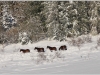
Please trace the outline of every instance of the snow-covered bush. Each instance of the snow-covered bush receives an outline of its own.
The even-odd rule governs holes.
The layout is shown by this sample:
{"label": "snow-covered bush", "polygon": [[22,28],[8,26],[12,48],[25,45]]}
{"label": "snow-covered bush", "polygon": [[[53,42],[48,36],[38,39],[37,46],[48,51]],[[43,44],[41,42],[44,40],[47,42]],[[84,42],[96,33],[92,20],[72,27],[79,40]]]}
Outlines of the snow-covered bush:
{"label": "snow-covered bush", "polygon": [[76,40],[74,38],[72,39],[68,42],[68,43],[73,46],[77,45],[76,44]]}
{"label": "snow-covered bush", "polygon": [[65,57],[63,56],[61,51],[53,51],[55,52],[43,53],[38,53],[35,59],[33,56],[34,63],[35,62],[37,64],[42,64],[46,62],[53,62],[57,60],[57,59],[61,59]]}
{"label": "snow-covered bush", "polygon": [[82,45],[83,43],[84,45],[84,40],[82,38],[78,38],[76,44],[77,48],[78,46],[79,51]]}
{"label": "snow-covered bush", "polygon": [[25,32],[21,33],[19,33],[19,41],[22,45],[27,44],[28,44],[30,40],[28,34]]}
{"label": "snow-covered bush", "polygon": [[43,60],[46,60],[46,55],[43,53],[39,53],[38,56],[40,58]]}
{"label": "snow-covered bush", "polygon": [[61,58],[62,57],[61,52],[57,51],[56,53],[55,51],[55,57],[57,58]]}
{"label": "snow-covered bush", "polygon": [[3,52],[5,51],[5,47],[9,45],[7,44],[1,44],[0,47],[0,51]]}
{"label": "snow-covered bush", "polygon": [[40,64],[46,61],[47,59],[45,54],[43,53],[38,53],[37,57],[36,61],[35,59],[36,64]]}
{"label": "snow-covered bush", "polygon": [[87,35],[88,36],[84,36],[83,39],[85,42],[90,43],[92,42],[92,40],[91,36]]}
{"label": "snow-covered bush", "polygon": [[70,42],[69,40],[69,44],[73,46],[76,46],[80,44],[84,44],[86,42],[87,43],[91,43],[92,41],[92,40],[91,36],[87,35],[85,36],[80,36],[76,38],[72,38]]}
{"label": "snow-covered bush", "polygon": [[97,46],[100,46],[100,37],[97,41]]}
{"label": "snow-covered bush", "polygon": [[83,39],[79,37],[80,38],[74,39],[74,38],[70,40],[72,41],[69,41],[69,43],[70,45],[78,47],[79,51],[80,49],[81,46],[83,46],[81,45],[85,43]]}
{"label": "snow-covered bush", "polygon": [[79,44],[83,44],[84,42],[85,41],[81,38],[73,39],[75,38],[71,39],[71,41],[69,41],[69,44],[73,46],[77,46]]}
{"label": "snow-covered bush", "polygon": [[84,44],[84,40],[82,38],[78,38],[77,41],[78,44]]}

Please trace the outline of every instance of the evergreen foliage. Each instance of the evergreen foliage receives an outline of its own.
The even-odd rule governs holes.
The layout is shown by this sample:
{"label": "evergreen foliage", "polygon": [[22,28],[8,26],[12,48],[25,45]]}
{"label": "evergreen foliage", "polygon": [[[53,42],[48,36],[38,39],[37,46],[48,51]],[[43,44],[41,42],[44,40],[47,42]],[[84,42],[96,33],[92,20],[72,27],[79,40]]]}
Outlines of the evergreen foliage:
{"label": "evergreen foliage", "polygon": [[[1,1],[0,4],[0,24],[0,43],[5,43],[7,42],[11,43],[15,43],[19,42],[19,38],[20,33],[27,33],[28,42],[30,41],[32,42],[41,40],[46,38],[53,39],[60,41],[62,41],[66,40],[66,37],[74,37],[85,34],[91,34],[95,35],[99,33],[100,33],[100,22],[99,24],[100,18],[100,2],[98,1],[71,1],[73,2],[65,1]],[[5,12],[1,12],[3,11],[3,5],[9,5],[9,9],[8,9],[7,13],[11,13],[6,15],[5,14],[5,18],[9,20],[10,21],[7,27],[8,29],[10,29],[5,31],[6,28],[3,26],[4,20],[3,22],[2,17]],[[14,25],[10,23],[12,19],[15,20],[16,18],[16,22],[14,22]],[[21,40],[20,38],[20,42],[23,42]],[[10,37],[11,35],[11,39]]]}

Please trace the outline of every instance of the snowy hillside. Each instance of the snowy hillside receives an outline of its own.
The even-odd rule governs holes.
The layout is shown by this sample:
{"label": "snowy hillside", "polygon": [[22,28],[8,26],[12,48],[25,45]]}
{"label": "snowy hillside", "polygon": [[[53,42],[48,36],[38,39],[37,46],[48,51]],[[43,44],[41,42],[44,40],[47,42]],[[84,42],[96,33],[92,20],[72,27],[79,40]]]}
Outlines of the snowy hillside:
{"label": "snowy hillside", "polygon": [[[92,73],[96,74],[100,73],[100,55],[100,47],[98,46],[97,45],[97,40],[98,40],[100,36],[99,35],[91,38],[91,41],[93,42],[86,42],[82,44],[81,45],[79,49],[79,46],[74,46],[69,43],[69,41],[72,39],[69,39],[66,41],[65,42],[49,41],[46,40],[31,44],[26,45],[16,44],[15,44],[4,46],[1,45],[0,48],[0,74],[13,74],[11,73],[20,74],[18,73],[23,74],[94,74]],[[34,50],[34,47],[44,47],[45,49],[45,53],[40,53],[40,54]],[[58,51],[50,52],[49,49],[46,48],[48,45],[57,47],[57,48]],[[68,49],[65,51],[59,51],[58,49],[61,45],[67,45]],[[30,53],[26,53],[24,54],[19,51],[21,49],[23,49],[26,48],[30,49]],[[81,38],[85,37],[83,36],[79,37]]]}

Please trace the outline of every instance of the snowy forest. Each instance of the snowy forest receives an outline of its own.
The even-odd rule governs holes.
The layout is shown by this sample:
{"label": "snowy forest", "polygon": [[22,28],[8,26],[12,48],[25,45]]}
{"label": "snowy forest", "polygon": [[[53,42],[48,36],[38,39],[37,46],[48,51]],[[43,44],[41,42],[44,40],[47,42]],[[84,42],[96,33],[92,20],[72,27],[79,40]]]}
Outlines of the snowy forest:
{"label": "snowy forest", "polygon": [[100,18],[100,1],[1,1],[0,4],[0,44],[9,43],[17,43],[21,42],[22,44],[26,44],[30,42],[33,43],[44,39],[62,41],[66,41],[66,38],[71,37],[77,37],[81,35],[91,34],[95,36],[96,35],[100,33],[100,22],[99,24]]}
{"label": "snowy forest", "polygon": [[39,0],[41,1],[0,1],[0,74],[6,75],[13,74],[64,74],[100,74],[100,1],[76,1],[72,0],[66,1],[43,1]]}

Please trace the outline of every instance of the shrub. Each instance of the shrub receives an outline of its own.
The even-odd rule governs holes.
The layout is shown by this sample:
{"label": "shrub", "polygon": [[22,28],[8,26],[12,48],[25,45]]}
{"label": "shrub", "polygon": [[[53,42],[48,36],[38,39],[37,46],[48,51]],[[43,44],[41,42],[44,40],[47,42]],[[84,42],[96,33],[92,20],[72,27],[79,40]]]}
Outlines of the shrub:
{"label": "shrub", "polygon": [[59,51],[55,52],[55,57],[59,58],[63,57],[61,55],[61,52],[57,52]]}
{"label": "shrub", "polygon": [[76,40],[75,39],[71,39],[71,41],[69,41],[69,44],[73,46],[77,45],[76,44]]}
{"label": "shrub", "polygon": [[46,55],[43,53],[38,53],[37,57],[36,61],[35,59],[36,64],[40,64],[47,60]]}
{"label": "shrub", "polygon": [[100,46],[100,37],[97,41],[97,46]]}
{"label": "shrub", "polygon": [[70,41],[69,42],[70,45],[78,47],[79,51],[81,49],[79,48],[83,45],[81,44],[84,44],[85,41],[81,38],[76,38],[78,39],[73,39]]}
{"label": "shrub", "polygon": [[92,42],[92,38],[88,35],[85,37],[83,37],[83,40],[86,42],[91,43]]}

